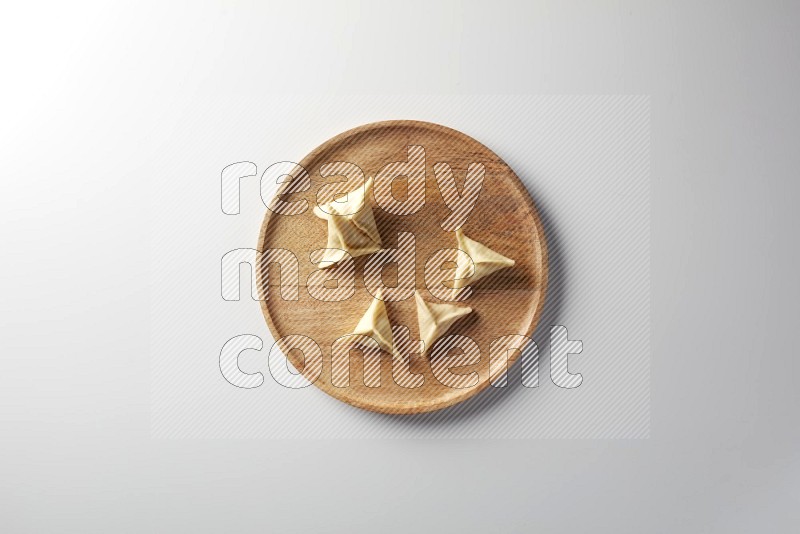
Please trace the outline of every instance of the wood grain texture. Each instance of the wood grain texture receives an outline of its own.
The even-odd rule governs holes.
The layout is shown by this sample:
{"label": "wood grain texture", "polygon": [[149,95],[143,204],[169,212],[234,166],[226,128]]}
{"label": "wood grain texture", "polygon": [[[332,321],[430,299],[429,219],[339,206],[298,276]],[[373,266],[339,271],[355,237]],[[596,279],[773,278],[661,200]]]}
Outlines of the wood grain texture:
{"label": "wood grain texture", "polygon": [[[440,125],[415,121],[388,121],[359,126],[327,141],[300,161],[311,177],[312,189],[291,195],[290,200],[308,199],[310,209],[296,216],[276,215],[267,209],[258,242],[258,250],[282,248],[292,251],[300,261],[300,297],[297,302],[280,299],[277,276],[270,276],[268,284],[259,279],[262,310],[274,339],[291,334],[301,334],[316,340],[323,352],[323,372],[314,385],[332,396],[357,407],[385,413],[408,414],[431,411],[454,405],[489,387],[489,348],[491,341],[506,334],[532,335],[542,310],[547,283],[547,252],[543,227],[530,195],[513,171],[497,155],[469,136]],[[331,345],[334,340],[351,332],[373,299],[364,287],[363,270],[367,256],[356,258],[356,293],[351,299],[340,302],[322,302],[311,297],[305,287],[309,274],[317,268],[309,259],[309,253],[326,245],[327,223],[312,214],[318,188],[342,177],[321,178],[320,165],[338,160],[356,163],[367,176],[373,176],[389,162],[406,161],[408,145],[422,145],[426,152],[426,205],[414,215],[399,216],[386,213],[370,199],[384,247],[395,247],[400,230],[416,235],[416,285],[426,300],[437,301],[425,288],[424,269],[426,259],[437,250],[456,247],[455,233],[443,231],[441,224],[450,212],[438,189],[432,166],[441,161],[450,165],[461,188],[470,162],[484,163],[487,172],[480,198],[463,228],[466,235],[515,260],[516,266],[493,274],[473,284],[474,293],[465,303],[476,311],[454,324],[448,333],[468,336],[477,342],[481,351],[480,363],[452,370],[459,374],[477,371],[480,377],[477,386],[458,390],[444,386],[433,376],[427,353],[412,357],[411,371],[424,374],[424,385],[414,389],[402,388],[392,380],[390,355],[383,353],[380,388],[364,386],[362,358],[357,350],[351,354],[350,386],[342,389],[331,385]],[[406,325],[414,336],[419,335],[414,297],[401,302],[386,302],[392,325]],[[286,355],[296,369],[303,371],[303,357],[295,350]],[[518,352],[510,356],[509,367],[518,356]],[[404,191],[392,189],[399,198]]]}

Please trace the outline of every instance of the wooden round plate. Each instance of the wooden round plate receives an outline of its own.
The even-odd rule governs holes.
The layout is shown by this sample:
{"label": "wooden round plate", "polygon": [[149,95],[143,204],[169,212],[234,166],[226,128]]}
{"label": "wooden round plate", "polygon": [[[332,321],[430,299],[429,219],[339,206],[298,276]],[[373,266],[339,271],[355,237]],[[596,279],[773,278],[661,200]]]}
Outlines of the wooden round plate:
{"label": "wooden round plate", "polygon": [[[514,172],[491,150],[461,132],[436,124],[406,120],[372,123],[349,130],[322,144],[299,162],[311,177],[311,189],[290,195],[290,200],[307,199],[310,207],[299,215],[278,215],[267,209],[259,237],[258,250],[288,249],[299,258],[300,280],[299,300],[283,300],[274,277],[259,282],[262,310],[274,339],[293,334],[305,335],[318,343],[323,355],[322,373],[314,384],[328,394],[354,406],[383,413],[408,414],[431,411],[451,406],[477,394],[490,385],[489,348],[492,340],[511,333],[531,337],[542,310],[547,282],[547,255],[543,227],[529,193]],[[326,246],[327,224],[312,213],[320,186],[343,178],[321,178],[320,167],[326,163],[338,161],[355,163],[369,176],[373,176],[388,163],[407,161],[409,145],[421,145],[425,148],[426,196],[424,208],[410,216],[398,216],[385,212],[370,199],[384,248],[397,247],[397,232],[412,232],[416,237],[416,287],[427,301],[438,302],[425,287],[424,270],[426,259],[437,250],[456,247],[455,234],[442,229],[441,224],[450,213],[439,191],[432,166],[443,161],[451,165],[458,187],[462,189],[468,166],[474,162],[485,165],[484,187],[471,215],[462,228],[469,237],[516,261],[516,266],[496,272],[472,285],[474,293],[465,303],[475,311],[452,326],[448,333],[468,336],[477,342],[481,352],[479,363],[451,370],[455,374],[479,373],[477,386],[457,390],[440,383],[432,372],[427,352],[411,357],[411,372],[424,375],[424,385],[410,390],[392,381],[391,356],[382,352],[381,386],[374,388],[364,385],[363,360],[358,350],[351,353],[350,386],[341,388],[331,384],[331,344],[338,338],[351,333],[373,298],[364,287],[363,270],[367,256],[356,257],[356,292],[352,298],[339,302],[324,302],[311,297],[303,284],[317,267],[309,259],[310,252]],[[420,339],[414,297],[404,301],[385,303],[391,324],[408,326],[413,339]],[[303,353],[292,349],[286,356],[295,368],[305,373]],[[519,354],[518,350],[509,356],[509,367]],[[395,196],[402,199],[403,192],[392,189]]]}

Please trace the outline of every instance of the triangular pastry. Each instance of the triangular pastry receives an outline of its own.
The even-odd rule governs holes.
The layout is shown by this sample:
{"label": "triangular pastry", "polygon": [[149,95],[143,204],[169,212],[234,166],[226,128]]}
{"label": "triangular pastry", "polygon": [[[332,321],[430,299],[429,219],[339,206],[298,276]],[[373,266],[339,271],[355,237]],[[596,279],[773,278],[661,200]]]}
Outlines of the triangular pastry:
{"label": "triangular pastry", "polygon": [[453,323],[460,318],[472,312],[472,308],[445,303],[433,303],[424,300],[419,292],[415,290],[415,295],[420,337],[424,344],[424,350],[429,350],[438,339],[445,334]]}
{"label": "triangular pastry", "polygon": [[347,193],[347,200],[343,202],[334,200],[323,205],[324,210],[319,206],[314,207],[313,212],[316,216],[328,222],[327,249],[340,249],[326,251],[320,264],[320,268],[330,267],[343,260],[347,256],[338,250],[346,251],[352,258],[372,253],[381,249],[381,241],[374,218],[372,208],[368,201],[373,185],[373,179],[369,178],[364,187],[356,189]]}
{"label": "triangular pastry", "polygon": [[484,245],[465,236],[462,230],[460,229],[456,231],[456,237],[459,249],[467,253],[473,261],[475,270],[473,276],[467,277],[469,270],[469,264],[458,265],[455,273],[454,289],[459,289],[468,285],[498,270],[515,265],[515,261],[500,254],[490,249]]}
{"label": "triangular pastry", "polygon": [[365,335],[374,339],[382,349],[392,355],[394,351],[393,340],[390,321],[389,321],[384,302],[380,298],[374,297],[369,307],[355,328],[353,334]]}

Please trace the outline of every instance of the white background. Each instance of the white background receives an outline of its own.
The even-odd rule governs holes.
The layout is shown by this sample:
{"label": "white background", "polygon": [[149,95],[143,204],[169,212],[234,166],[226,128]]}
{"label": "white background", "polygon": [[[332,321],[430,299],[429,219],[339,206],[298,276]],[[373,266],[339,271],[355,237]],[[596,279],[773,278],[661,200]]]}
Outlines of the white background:
{"label": "white background", "polygon": [[[650,430],[650,108],[647,96],[560,96],[538,97],[499,95],[290,96],[270,95],[257,105],[267,120],[244,124],[219,140],[208,142],[189,130],[181,146],[208,145],[189,159],[162,161],[161,179],[152,185],[150,293],[153,433],[154,437],[405,438],[647,438]],[[520,366],[512,369],[506,389],[491,390],[447,411],[397,418],[354,409],[312,388],[297,390],[280,386],[286,362],[267,365],[273,342],[258,302],[251,298],[250,265],[239,267],[241,301],[224,301],[220,295],[221,257],[230,250],[255,247],[266,209],[259,192],[259,177],[273,161],[298,161],[318,143],[355,124],[400,117],[421,117],[471,133],[499,152],[532,193],[547,233],[549,272],[547,300],[534,339],[539,348],[539,387],[522,387]],[[578,389],[559,388],[550,378],[550,325],[565,325],[571,338],[583,341],[583,351],[569,358],[569,370],[585,378]],[[261,373],[265,382],[256,389],[239,389],[221,377],[220,351],[227,341],[245,333],[263,340],[262,350],[242,352],[237,363],[246,373]],[[240,214],[227,216],[220,210],[220,169],[247,156],[240,147],[253,145],[251,154],[261,170],[256,176],[239,180]],[[354,329],[357,318],[319,315],[331,331],[343,335]],[[473,218],[464,227],[468,235],[481,230],[481,221]],[[265,198],[269,202],[277,186],[264,179]],[[522,313],[510,299],[507,313]],[[426,161],[430,181],[436,160]],[[307,252],[296,251],[301,262],[308,262]],[[491,189],[494,177],[487,176],[485,188]]]}
{"label": "white background", "polygon": [[[202,4],[36,5],[7,7],[0,21],[2,136],[3,289],[0,390],[0,519],[3,532],[215,531],[480,531],[715,532],[792,531],[800,506],[797,371],[793,335],[798,318],[796,210],[798,153],[797,6],[786,3],[617,2],[516,4],[486,3]],[[650,440],[626,441],[368,441],[152,440],[150,430],[151,222],[151,193],[159,180],[207,180],[172,171],[243,129],[277,128],[258,110],[272,94],[647,94],[651,95],[652,258],[652,363]],[[256,137],[239,147],[245,159],[264,150]]]}

